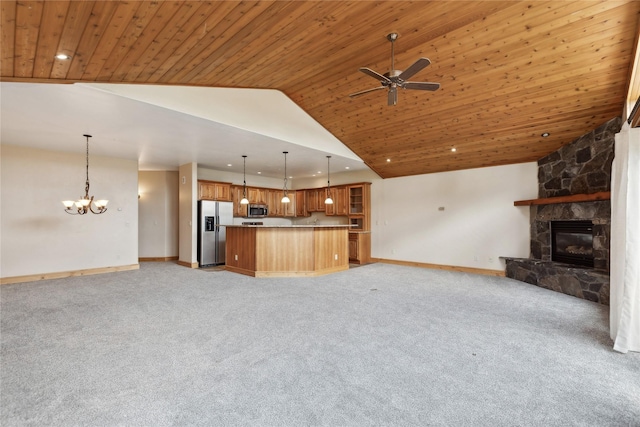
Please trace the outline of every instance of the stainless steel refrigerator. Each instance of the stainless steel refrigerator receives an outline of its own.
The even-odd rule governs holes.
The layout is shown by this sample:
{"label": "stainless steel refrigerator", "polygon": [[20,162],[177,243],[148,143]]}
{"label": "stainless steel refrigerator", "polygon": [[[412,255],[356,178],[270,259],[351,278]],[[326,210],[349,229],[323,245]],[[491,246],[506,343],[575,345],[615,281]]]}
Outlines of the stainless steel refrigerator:
{"label": "stainless steel refrigerator", "polygon": [[233,224],[233,202],[204,201],[198,201],[198,262],[200,267],[223,264],[225,263],[225,254],[226,228],[219,225],[229,225]]}

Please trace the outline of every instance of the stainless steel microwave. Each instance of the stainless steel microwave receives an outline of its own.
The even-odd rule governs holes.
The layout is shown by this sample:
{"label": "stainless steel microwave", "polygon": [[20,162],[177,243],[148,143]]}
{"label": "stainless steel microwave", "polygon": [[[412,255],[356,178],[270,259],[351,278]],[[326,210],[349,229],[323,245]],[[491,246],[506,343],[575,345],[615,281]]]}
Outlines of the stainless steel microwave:
{"label": "stainless steel microwave", "polygon": [[249,204],[248,206],[247,213],[247,217],[252,218],[257,218],[266,217],[268,214],[268,206],[264,204]]}

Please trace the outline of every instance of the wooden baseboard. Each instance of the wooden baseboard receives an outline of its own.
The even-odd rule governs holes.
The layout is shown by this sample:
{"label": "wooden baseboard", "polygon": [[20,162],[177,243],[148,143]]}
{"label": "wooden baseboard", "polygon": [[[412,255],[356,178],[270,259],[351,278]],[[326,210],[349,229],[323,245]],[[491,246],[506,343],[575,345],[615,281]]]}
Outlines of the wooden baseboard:
{"label": "wooden baseboard", "polygon": [[442,265],[408,261],[404,261],[376,258],[372,258],[371,261],[376,262],[399,265],[426,268],[460,272],[477,274],[501,277],[505,277],[505,272],[501,270],[493,270],[476,268],[456,266]]}
{"label": "wooden baseboard", "polygon": [[188,263],[190,262],[182,261],[178,260],[177,263],[179,265],[190,268],[199,268],[199,266],[198,262]]}
{"label": "wooden baseboard", "polygon": [[176,261],[180,258],[177,256],[174,256],[170,257],[147,257],[139,258],[139,262],[161,262]]}
{"label": "wooden baseboard", "polygon": [[31,275],[8,277],[0,278],[0,285],[9,284],[29,282],[44,280],[91,275],[123,271],[126,271],[139,269],[139,264],[130,265],[111,267],[105,267],[89,269],[71,271],[46,273]]}

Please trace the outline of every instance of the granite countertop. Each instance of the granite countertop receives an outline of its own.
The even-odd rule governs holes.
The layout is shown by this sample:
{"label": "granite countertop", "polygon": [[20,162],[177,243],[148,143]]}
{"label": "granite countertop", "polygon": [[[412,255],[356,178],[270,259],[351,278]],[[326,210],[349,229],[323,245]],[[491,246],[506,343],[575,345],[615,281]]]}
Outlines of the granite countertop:
{"label": "granite countertop", "polygon": [[219,226],[232,227],[257,228],[348,228],[352,226],[347,224],[337,225],[306,224],[294,225],[235,225],[221,225]]}

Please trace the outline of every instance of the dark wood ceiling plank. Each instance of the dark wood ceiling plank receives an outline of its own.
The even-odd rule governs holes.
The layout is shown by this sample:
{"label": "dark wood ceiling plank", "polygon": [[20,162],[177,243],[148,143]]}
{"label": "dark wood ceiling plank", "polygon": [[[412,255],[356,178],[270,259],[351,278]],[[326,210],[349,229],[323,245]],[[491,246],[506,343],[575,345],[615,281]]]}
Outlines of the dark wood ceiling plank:
{"label": "dark wood ceiling plank", "polygon": [[14,75],[15,38],[16,22],[16,2],[12,0],[0,1],[0,29],[1,41],[0,48],[2,53],[0,63],[0,72],[3,77],[13,77]]}
{"label": "dark wood ceiling plank", "polygon": [[189,1],[183,3],[178,11],[176,11],[170,22],[165,25],[156,36],[148,47],[138,59],[135,64],[133,64],[128,68],[127,74],[122,80],[130,82],[143,82],[147,79],[141,76],[145,69],[153,66],[154,62],[157,64],[161,62],[159,56],[169,43],[180,32],[182,27],[194,17],[199,7],[199,3]]}
{"label": "dark wood ceiling plank", "polygon": [[33,72],[39,31],[41,22],[44,1],[21,1],[17,3],[16,12],[15,40],[14,57],[14,71],[13,75],[17,77],[33,77]]}
{"label": "dark wood ceiling plank", "polygon": [[139,39],[164,2],[150,1],[139,3],[139,7],[119,39],[119,41],[114,47],[99,73],[97,79],[99,81],[112,81],[113,74],[118,68],[121,63],[126,60],[129,55],[136,56],[137,52],[131,52],[132,45]]}
{"label": "dark wood ceiling plank", "polygon": [[226,40],[220,47],[213,50],[208,57],[200,61],[200,63],[189,72],[179,77],[181,82],[189,82],[196,79],[206,82],[210,74],[219,75],[223,75],[221,68],[221,64],[234,61],[237,53],[249,44],[249,37],[253,32],[260,34],[269,35],[278,18],[290,10],[298,8],[302,5],[302,2],[273,2],[264,10],[251,19],[249,23],[243,23],[242,20],[237,21]]}
{"label": "dark wood ceiling plank", "polygon": [[69,7],[69,2],[63,1],[49,1],[44,3],[42,22],[39,33],[33,75],[34,78],[50,78],[54,62],[59,61],[55,56],[58,54],[65,54],[72,57],[76,53],[71,50],[59,50],[59,45],[65,24]]}
{"label": "dark wood ceiling plank", "polygon": [[127,80],[126,78],[132,67],[141,66],[140,62],[144,61],[145,54],[151,45],[155,42],[155,38],[166,28],[170,26],[170,23],[174,18],[183,5],[185,1],[165,1],[160,4],[158,9],[153,12],[155,14],[148,21],[143,30],[137,38],[131,40],[131,44],[126,54],[109,79],[112,82],[117,82],[128,81],[133,82],[136,80]]}
{"label": "dark wood ceiling plank", "polygon": [[71,61],[65,60],[56,60],[53,65],[51,72],[50,77],[54,79],[65,79],[71,65],[75,60],[75,53],[82,37],[85,32],[87,23],[94,5],[94,2],[85,1],[87,2],[71,1],[66,17],[65,24],[58,47],[58,51],[63,52],[71,52],[72,57]]}
{"label": "dark wood ceiling plank", "polygon": [[[217,48],[223,45],[229,36],[233,34],[234,26],[249,22],[267,7],[267,3],[263,3],[256,1],[242,1],[235,4],[235,7],[227,13],[216,18],[215,22],[207,22],[200,28],[189,38],[196,43],[190,48],[188,52],[179,59],[177,63],[156,81],[163,83],[176,83],[181,82],[183,77],[199,65]],[[209,84],[217,87],[217,82],[204,82],[199,80],[192,83],[195,84]]]}
{"label": "dark wood ceiling plank", "polygon": [[105,29],[89,59],[84,58],[84,70],[81,79],[87,81],[97,81],[101,71],[105,64],[110,60],[110,56],[113,51],[128,27],[129,22],[133,19],[141,3],[133,1],[131,2],[118,2],[116,10],[113,14],[108,26]]}
{"label": "dark wood ceiling plank", "polygon": [[176,22],[177,29],[168,35],[168,39],[138,75],[136,81],[141,82],[152,83],[156,82],[173,67],[183,56],[188,55],[192,48],[197,44],[198,40],[205,36],[207,27],[213,26],[226,15],[227,11],[232,9],[237,5],[232,2],[217,2],[213,4],[210,2],[199,2],[195,4],[189,3],[197,8],[191,17],[183,22]]}
{"label": "dark wood ceiling plank", "polygon": [[[300,37],[300,33],[310,27],[309,23],[315,21],[319,10],[331,7],[332,13],[340,13],[338,7],[349,7],[350,2],[321,2],[306,1],[298,3],[297,8],[286,8],[286,18],[274,23],[272,29],[254,38],[248,38],[250,43],[234,54],[233,61],[227,61],[219,66],[219,71],[229,86],[244,87],[258,84],[262,87],[269,87],[258,80],[257,75],[274,72],[272,67],[276,67],[278,73],[288,72],[278,68],[279,58],[291,51],[295,52],[294,45]],[[256,70],[260,70],[259,74]]]}
{"label": "dark wood ceiling plank", "polygon": [[99,1],[95,2],[90,15],[86,23],[86,28],[76,48],[76,51],[67,73],[66,78],[72,80],[76,80],[80,79],[84,76],[91,61],[98,48],[103,35],[109,32],[108,27],[119,7],[118,2],[108,1]]}

